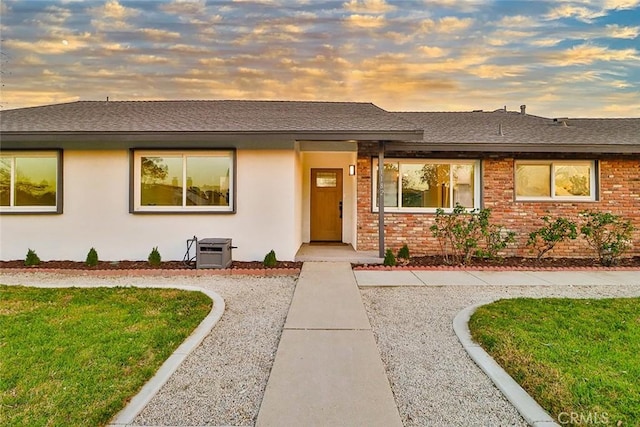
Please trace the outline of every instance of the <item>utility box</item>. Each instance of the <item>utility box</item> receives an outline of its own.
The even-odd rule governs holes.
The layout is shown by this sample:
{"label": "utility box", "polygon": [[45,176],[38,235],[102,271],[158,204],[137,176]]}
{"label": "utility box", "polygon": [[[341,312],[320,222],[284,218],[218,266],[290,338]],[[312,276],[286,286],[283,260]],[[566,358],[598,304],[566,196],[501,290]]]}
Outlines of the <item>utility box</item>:
{"label": "utility box", "polygon": [[230,267],[232,262],[232,240],[225,238],[206,238],[197,241],[196,254],[196,269],[207,268],[216,268],[221,269]]}

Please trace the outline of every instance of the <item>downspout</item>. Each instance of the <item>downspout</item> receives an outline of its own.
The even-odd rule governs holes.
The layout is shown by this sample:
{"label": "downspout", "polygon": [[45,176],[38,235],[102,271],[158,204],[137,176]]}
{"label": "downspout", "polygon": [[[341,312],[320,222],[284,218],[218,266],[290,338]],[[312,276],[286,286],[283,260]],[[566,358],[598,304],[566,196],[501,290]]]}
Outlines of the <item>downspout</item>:
{"label": "downspout", "polygon": [[378,148],[378,219],[379,227],[378,225],[379,243],[379,257],[384,259],[385,253],[385,246],[384,213],[384,161],[385,141],[379,141]]}

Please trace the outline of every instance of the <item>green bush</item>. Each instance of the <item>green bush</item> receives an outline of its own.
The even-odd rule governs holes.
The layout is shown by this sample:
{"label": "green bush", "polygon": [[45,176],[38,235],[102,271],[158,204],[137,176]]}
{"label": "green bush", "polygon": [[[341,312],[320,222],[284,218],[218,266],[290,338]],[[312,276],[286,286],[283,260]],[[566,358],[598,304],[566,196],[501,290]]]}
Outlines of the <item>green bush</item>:
{"label": "green bush", "polygon": [[274,250],[271,250],[265,257],[263,263],[264,267],[275,267],[277,264],[277,260],[276,255]]}
{"label": "green bush", "polygon": [[568,239],[576,239],[577,235],[577,228],[576,223],[568,219],[562,217],[556,218],[553,222],[549,216],[542,217],[544,225],[529,234],[529,238],[526,245],[537,251],[537,259],[540,260],[546,253],[550,251],[559,243]]}
{"label": "green bush", "polygon": [[396,266],[397,262],[396,263],[396,258],[393,253],[391,249],[387,249],[385,253],[385,255],[383,263],[385,266]]}
{"label": "green bush", "polygon": [[631,246],[633,227],[630,221],[608,212],[584,211],[581,214],[585,221],[580,230],[589,245],[596,253],[601,264],[607,266],[615,265],[621,257]]}
{"label": "green bush", "polygon": [[160,266],[161,262],[161,256],[159,252],[157,247],[154,247],[150,253],[148,257],[148,263],[152,266],[156,266],[154,267]]}
{"label": "green bush", "polygon": [[437,208],[434,223],[430,228],[431,233],[438,241],[444,261],[448,264],[469,264],[474,257],[495,259],[499,257],[499,252],[515,241],[515,233],[504,231],[502,226],[490,223],[491,209],[469,210],[457,203],[452,212],[447,214],[442,208]]}
{"label": "green bush", "polygon": [[41,261],[36,252],[29,248],[24,262],[25,267],[26,266],[34,266],[40,264]]}
{"label": "green bush", "polygon": [[410,256],[410,254],[409,249],[407,244],[404,244],[397,254],[397,258],[400,259],[409,260]]}
{"label": "green bush", "polygon": [[92,267],[97,265],[99,260],[98,257],[97,251],[92,247],[89,251],[86,258],[85,264],[90,267]]}

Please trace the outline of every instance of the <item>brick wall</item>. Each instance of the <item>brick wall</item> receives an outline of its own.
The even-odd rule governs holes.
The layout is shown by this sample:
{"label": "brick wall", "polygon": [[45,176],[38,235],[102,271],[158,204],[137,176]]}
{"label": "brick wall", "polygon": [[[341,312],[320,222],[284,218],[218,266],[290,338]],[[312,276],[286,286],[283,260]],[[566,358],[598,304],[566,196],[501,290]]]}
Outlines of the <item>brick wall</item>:
{"label": "brick wall", "polygon": [[[514,202],[514,155],[482,155],[482,191],[483,207],[492,209],[492,221],[516,232],[516,243],[510,247],[504,255],[521,256],[535,256],[525,245],[530,232],[543,225],[541,216],[563,216],[577,222],[579,212],[589,209],[611,212],[631,220],[635,228],[633,239],[633,250],[626,255],[640,255],[640,156],[610,156],[588,157],[599,161],[600,196],[597,202]],[[395,251],[406,243],[413,255],[439,255],[438,243],[431,235],[429,228],[436,214],[424,213],[385,213],[385,246]],[[372,174],[371,167],[376,145],[364,145],[359,149],[358,162],[358,218],[357,222],[358,234],[357,244],[359,250],[378,250],[378,212],[372,212],[371,194]],[[595,257],[581,237],[575,240],[558,246],[547,256],[564,257]],[[478,158],[478,154],[459,154],[454,157]],[[418,157],[417,153],[403,153],[394,157]],[[559,159],[559,155],[547,156],[537,155],[533,158]],[[449,155],[433,153],[432,158],[453,158]],[[387,153],[386,157],[393,156]]]}

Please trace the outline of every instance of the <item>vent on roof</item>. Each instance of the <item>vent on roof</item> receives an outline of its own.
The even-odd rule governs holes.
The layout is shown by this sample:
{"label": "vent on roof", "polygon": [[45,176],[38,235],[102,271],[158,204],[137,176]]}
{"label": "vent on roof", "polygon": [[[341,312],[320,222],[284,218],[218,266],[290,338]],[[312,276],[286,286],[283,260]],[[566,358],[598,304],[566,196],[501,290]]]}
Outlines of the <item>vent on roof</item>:
{"label": "vent on roof", "polygon": [[503,127],[501,123],[499,125],[498,131],[498,135],[500,136],[504,136],[503,129]]}
{"label": "vent on roof", "polygon": [[477,110],[474,110],[471,112],[476,113],[481,113],[484,111],[481,109]]}
{"label": "vent on roof", "polygon": [[521,115],[526,115],[526,104],[525,106],[524,104],[520,106],[520,109]]}
{"label": "vent on roof", "polygon": [[554,118],[553,120],[556,125],[566,127],[569,125],[568,120],[570,120],[566,117],[562,118]]}

